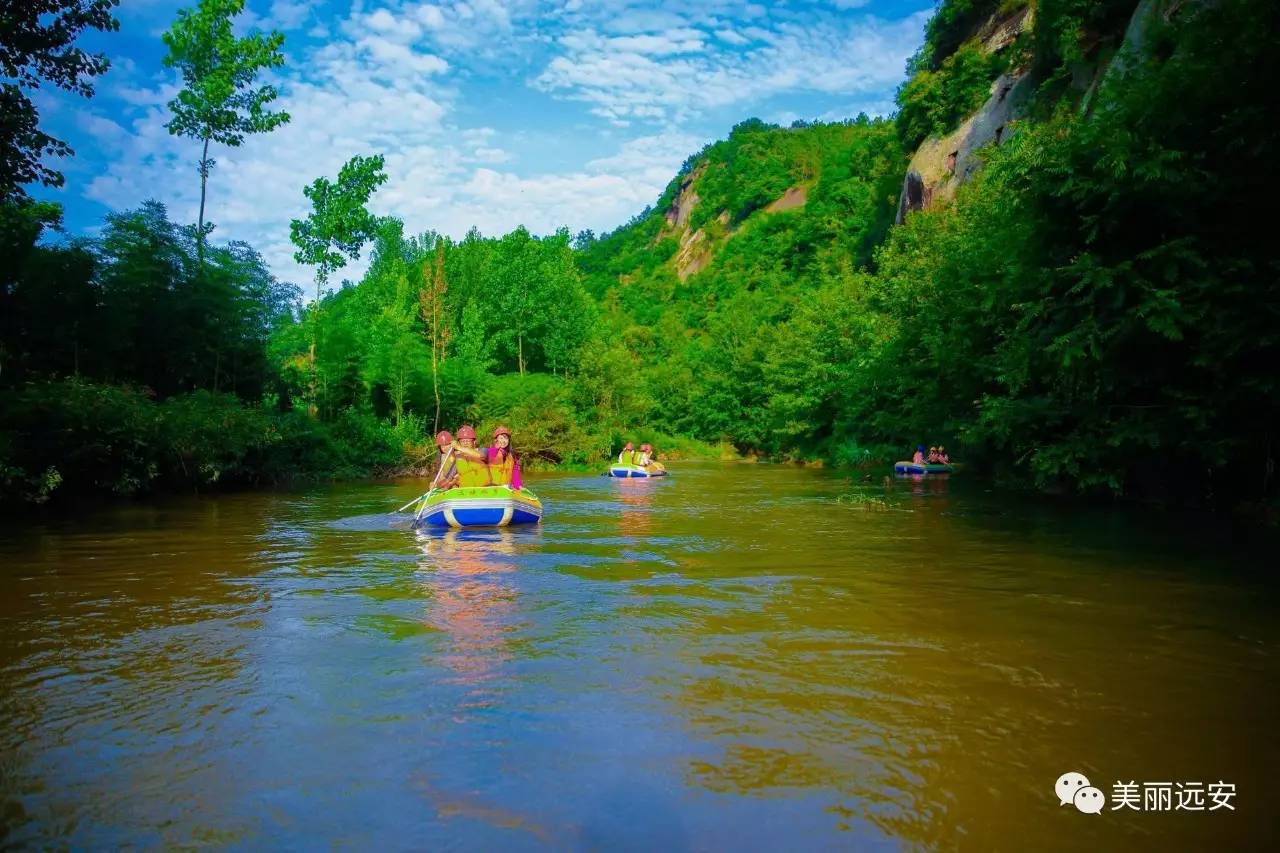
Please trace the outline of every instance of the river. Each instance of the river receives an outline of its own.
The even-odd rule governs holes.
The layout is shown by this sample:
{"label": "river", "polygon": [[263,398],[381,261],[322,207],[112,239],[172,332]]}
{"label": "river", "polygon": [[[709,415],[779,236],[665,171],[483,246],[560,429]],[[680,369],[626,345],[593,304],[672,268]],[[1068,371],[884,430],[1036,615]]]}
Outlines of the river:
{"label": "river", "polygon": [[[423,489],[421,482],[343,484],[298,491],[181,498],[94,510],[78,518],[0,527],[0,847],[196,846],[389,849],[1157,849],[1258,847],[1274,839],[1280,705],[1280,627],[1268,535],[1201,518],[1001,496],[961,476],[855,486],[839,473],[789,467],[676,463],[669,479],[631,482],[553,473],[529,478],[547,507],[542,526],[484,531],[415,532],[390,511]],[[1059,804],[1053,783],[1065,771],[1081,771],[1108,799],[1100,815]],[[1220,783],[1201,811],[1172,808],[1189,789]],[[1128,781],[1153,801],[1116,810]],[[1157,782],[1179,787],[1163,807]]]}

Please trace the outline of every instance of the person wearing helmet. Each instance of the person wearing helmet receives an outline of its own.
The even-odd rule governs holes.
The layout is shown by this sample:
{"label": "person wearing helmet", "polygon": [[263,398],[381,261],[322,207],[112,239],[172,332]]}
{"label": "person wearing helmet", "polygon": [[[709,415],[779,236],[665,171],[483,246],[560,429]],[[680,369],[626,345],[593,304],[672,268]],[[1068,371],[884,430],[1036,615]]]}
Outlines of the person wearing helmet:
{"label": "person wearing helmet", "polygon": [[455,457],[460,487],[476,487],[492,485],[488,466],[482,453],[475,448],[476,431],[469,425],[464,425],[458,430],[457,440],[450,445]]}
{"label": "person wearing helmet", "polygon": [[631,442],[627,442],[618,457],[618,464],[629,466],[635,464],[635,455],[634,444]]}
{"label": "person wearing helmet", "polygon": [[499,425],[493,432],[493,445],[485,450],[493,485],[507,485],[516,490],[522,489],[522,479],[519,460],[511,444],[511,431],[507,427]]}
{"label": "person wearing helmet", "polygon": [[474,429],[470,433],[472,440],[464,443],[456,449],[467,465],[482,466],[485,470],[486,481],[482,485],[504,485],[517,490],[522,488],[522,479],[518,457],[511,446],[511,432],[506,426],[500,426],[495,429],[493,436],[494,446],[478,449],[474,445]]}
{"label": "person wearing helmet", "polygon": [[441,430],[436,437],[436,443],[440,453],[440,458],[433,481],[433,489],[446,490],[456,487],[459,483],[459,474],[456,462],[456,456],[450,452],[450,448],[454,441],[453,436],[446,430]]}
{"label": "person wearing helmet", "polygon": [[916,451],[911,461],[915,464],[922,465],[926,464],[925,450],[926,450],[925,446],[922,444],[917,447]]}
{"label": "person wearing helmet", "polygon": [[657,455],[655,450],[651,444],[646,443],[641,445],[638,464],[639,464],[651,473],[665,471],[665,467],[661,463],[657,461]]}

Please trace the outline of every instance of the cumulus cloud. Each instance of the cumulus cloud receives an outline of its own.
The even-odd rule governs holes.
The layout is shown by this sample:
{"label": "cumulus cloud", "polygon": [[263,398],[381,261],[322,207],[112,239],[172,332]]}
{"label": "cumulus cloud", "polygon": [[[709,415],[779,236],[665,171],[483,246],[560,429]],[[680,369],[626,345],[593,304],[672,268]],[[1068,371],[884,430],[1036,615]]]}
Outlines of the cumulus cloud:
{"label": "cumulus cloud", "polygon": [[[428,229],[460,237],[473,225],[494,236],[521,224],[540,234],[562,227],[609,231],[655,200],[685,158],[725,129],[723,112],[770,115],[762,100],[816,94],[828,96],[815,112],[864,105],[887,105],[923,27],[923,14],[890,21],[848,11],[858,0],[834,0],[832,5],[745,4],[739,0],[706,0],[697,4],[660,0],[361,0],[340,16],[316,0],[257,0],[258,24],[289,30],[288,63],[273,79],[293,121],[270,135],[250,137],[241,148],[211,150],[217,162],[209,182],[208,213],[218,239],[245,239],[261,250],[277,274],[300,282],[311,277],[292,260],[288,223],[308,210],[301,189],[321,174],[331,176],[354,154],[384,154],[389,179],[372,202],[375,212],[400,216],[411,233]],[[82,191],[85,197],[119,210],[154,196],[168,204],[176,221],[195,221],[199,201],[198,142],[168,135],[166,103],[177,93],[176,77],[156,64],[119,63],[100,88],[101,98],[74,120],[77,128],[101,154],[102,166]],[[527,140],[562,135],[574,156],[532,156]],[[343,271],[356,276],[361,263]]]}
{"label": "cumulus cloud", "polygon": [[[558,41],[562,50],[534,80],[534,85],[546,92],[586,102],[594,114],[623,125],[633,120],[679,121],[709,110],[795,92],[859,96],[891,90],[901,77],[905,62],[918,45],[926,11],[893,22],[866,16],[855,18],[838,17],[806,23],[774,22],[772,26],[715,31],[718,38],[745,48],[737,51],[704,51],[704,42],[689,35],[697,30],[681,29],[628,38],[606,38],[589,29],[566,34]],[[654,50],[661,44],[688,45],[686,50]]]}

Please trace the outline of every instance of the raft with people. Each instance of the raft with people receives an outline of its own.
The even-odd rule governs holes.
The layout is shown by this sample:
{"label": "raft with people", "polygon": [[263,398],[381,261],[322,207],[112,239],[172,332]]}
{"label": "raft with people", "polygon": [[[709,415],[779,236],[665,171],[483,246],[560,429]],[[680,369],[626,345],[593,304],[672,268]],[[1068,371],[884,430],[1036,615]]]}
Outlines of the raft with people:
{"label": "raft with people", "polygon": [[441,527],[457,528],[479,526],[502,526],[538,523],[543,515],[543,507],[536,495],[525,489],[517,490],[504,486],[460,487],[434,493],[427,497],[419,511],[418,523]]}
{"label": "raft with people", "polygon": [[952,473],[955,469],[953,465],[949,464],[933,463],[917,464],[910,461],[900,461],[895,463],[894,469],[895,473],[910,474]]}
{"label": "raft with people", "polygon": [[476,448],[476,431],[469,425],[462,425],[456,439],[445,429],[435,436],[440,458],[431,489],[406,507],[418,504],[414,524],[456,528],[538,523],[543,516],[543,506],[536,495],[523,487],[519,458],[511,445],[511,431],[505,426],[496,427],[493,434],[493,447]]}
{"label": "raft with people", "polygon": [[650,478],[667,476],[668,472],[662,464],[657,461],[656,453],[651,444],[645,443],[637,451],[632,442],[627,442],[619,456],[606,473],[606,476],[618,478]]}
{"label": "raft with people", "polygon": [[894,468],[896,474],[912,474],[916,475],[950,473],[954,472],[955,467],[945,449],[942,445],[930,447],[927,452],[924,445],[919,445],[912,459],[896,462]]}
{"label": "raft with people", "polygon": [[607,476],[618,478],[647,478],[667,476],[668,472],[664,469],[651,471],[647,469],[633,466],[619,465],[614,465],[606,472]]}

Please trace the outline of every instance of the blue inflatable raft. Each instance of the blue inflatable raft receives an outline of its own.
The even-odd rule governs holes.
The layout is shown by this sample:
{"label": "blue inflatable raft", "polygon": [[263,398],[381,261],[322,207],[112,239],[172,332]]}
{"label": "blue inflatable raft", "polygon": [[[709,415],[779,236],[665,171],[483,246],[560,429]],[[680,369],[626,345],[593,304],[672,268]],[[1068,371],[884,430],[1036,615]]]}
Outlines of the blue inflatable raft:
{"label": "blue inflatable raft", "polygon": [[460,487],[431,494],[420,509],[416,524],[457,528],[487,526],[501,526],[538,523],[543,515],[543,507],[537,496],[527,489],[515,490],[507,486],[488,486],[484,487]]}
{"label": "blue inflatable raft", "polygon": [[954,471],[954,466],[949,464],[928,463],[924,464],[920,464],[909,461],[898,461],[894,467],[895,473],[904,474],[919,474],[950,473]]}
{"label": "blue inflatable raft", "polygon": [[622,465],[614,464],[607,473],[608,476],[619,478],[649,478],[667,476],[668,472],[664,469],[658,469],[651,471],[639,466]]}

